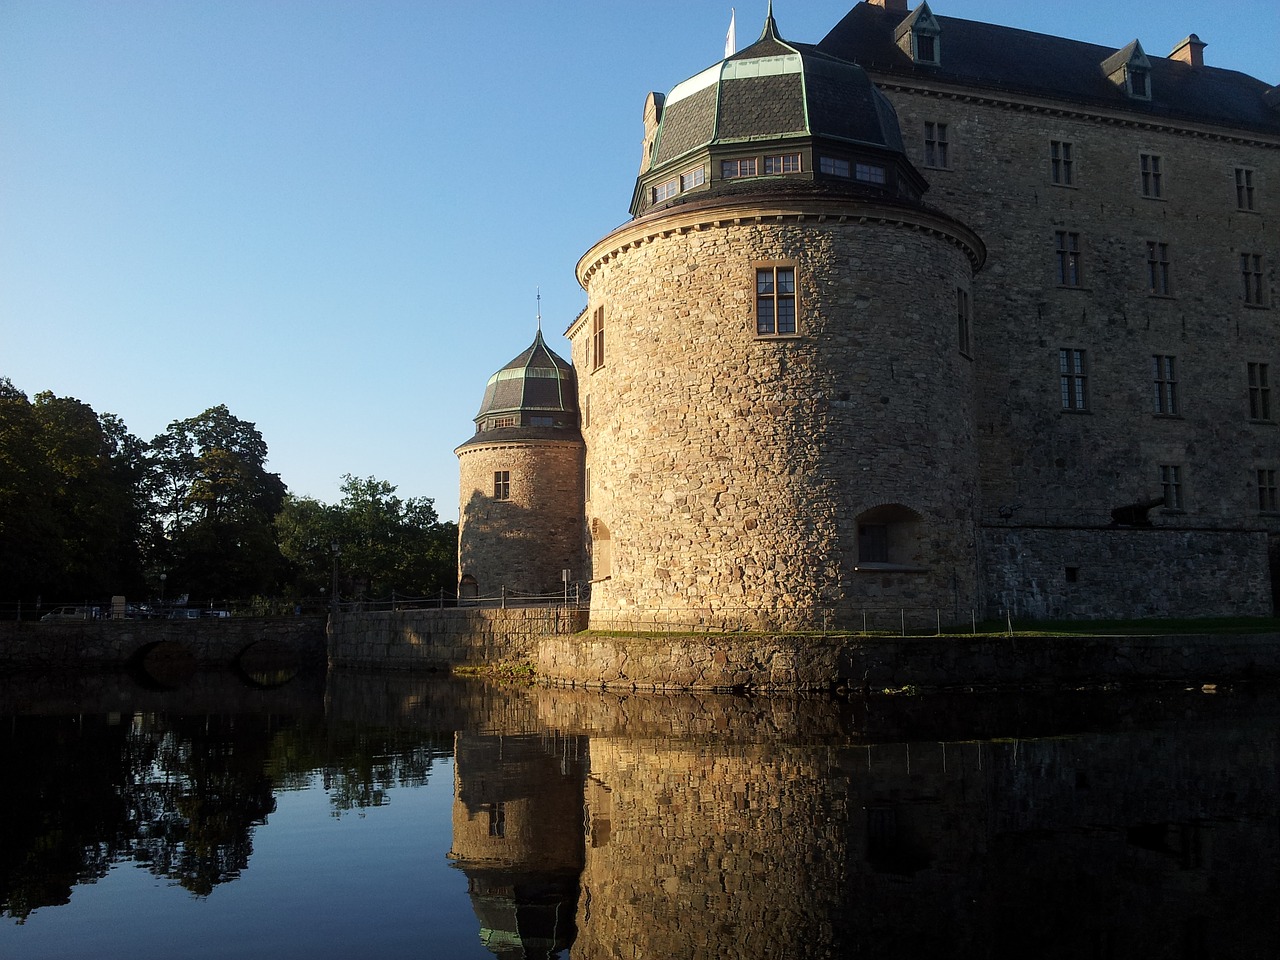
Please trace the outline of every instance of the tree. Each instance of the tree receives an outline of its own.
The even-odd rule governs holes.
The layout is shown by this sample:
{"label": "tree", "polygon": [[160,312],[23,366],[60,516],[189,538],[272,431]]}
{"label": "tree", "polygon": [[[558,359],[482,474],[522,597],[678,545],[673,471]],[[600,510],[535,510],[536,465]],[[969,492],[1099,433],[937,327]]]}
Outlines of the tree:
{"label": "tree", "polygon": [[348,474],[343,477],[341,502],[330,507],[310,498],[289,498],[277,521],[282,553],[296,565],[298,588],[311,592],[329,583],[334,556],[331,544],[337,544],[338,589],[345,596],[364,595],[383,599],[395,592],[402,595],[433,596],[454,588],[456,561],[456,524],[440,522],[431,498],[402,499],[394,495],[397,487],[373,477],[358,478]]}
{"label": "tree", "polygon": [[148,485],[164,533],[156,556],[168,573],[172,589],[204,598],[245,598],[274,591],[283,566],[275,538],[274,519],[284,501],[287,490],[279,475],[266,471],[267,445],[254,424],[234,417],[225,405],[218,405],[193,418],[173,422],[150,445],[152,471]]}

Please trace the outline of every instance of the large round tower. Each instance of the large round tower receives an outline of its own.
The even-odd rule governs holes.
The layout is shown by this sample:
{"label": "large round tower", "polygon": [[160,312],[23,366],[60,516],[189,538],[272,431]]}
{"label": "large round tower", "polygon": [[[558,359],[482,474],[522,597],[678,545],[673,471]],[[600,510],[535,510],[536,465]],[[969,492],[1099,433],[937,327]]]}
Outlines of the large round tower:
{"label": "large round tower", "polygon": [[780,39],[771,14],[757,43],[645,103],[645,151],[628,222],[591,247],[576,267],[589,306],[570,329],[587,450],[586,517],[593,578],[592,625],[605,628],[610,620],[791,626],[849,622],[869,608],[968,611],[978,598],[974,522],[978,495],[969,285],[985,254],[982,242],[968,227],[921,201],[928,185],[905,156],[894,109],[858,66]]}
{"label": "large round tower", "polygon": [[505,589],[508,595],[548,595],[563,589],[562,571],[568,569],[573,580],[583,578],[582,508],[583,498],[583,449],[573,367],[547,347],[539,330],[532,345],[489,378],[472,438],[455,449],[460,465],[459,561],[459,597],[496,596]]}

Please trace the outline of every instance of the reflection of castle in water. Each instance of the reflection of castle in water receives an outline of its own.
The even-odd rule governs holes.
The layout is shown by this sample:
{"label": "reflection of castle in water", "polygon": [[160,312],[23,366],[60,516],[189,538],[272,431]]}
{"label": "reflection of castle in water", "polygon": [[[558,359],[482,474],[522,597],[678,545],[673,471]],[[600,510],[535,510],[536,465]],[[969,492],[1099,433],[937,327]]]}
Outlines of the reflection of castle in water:
{"label": "reflection of castle in water", "polygon": [[1274,722],[1222,720],[1188,702],[1188,719],[1135,730],[1064,738],[858,742],[830,704],[803,711],[728,702],[754,717],[724,716],[724,707],[668,698],[581,697],[560,691],[537,693],[549,725],[590,735],[577,738],[459,736],[453,853],[466,873],[486,944],[501,957],[557,956],[567,946],[570,960],[623,957],[734,958],[871,955],[990,957],[1016,952],[1048,957],[1264,956],[1280,935],[1274,908],[1280,852],[1278,766],[1280,743]]}
{"label": "reflection of castle in water", "polygon": [[487,948],[504,960],[553,957],[573,942],[580,876],[583,864],[582,813],[585,758],[579,738],[458,734],[455,741],[455,794],[453,818],[453,848],[449,854],[468,877],[468,892],[480,924],[480,935]]}

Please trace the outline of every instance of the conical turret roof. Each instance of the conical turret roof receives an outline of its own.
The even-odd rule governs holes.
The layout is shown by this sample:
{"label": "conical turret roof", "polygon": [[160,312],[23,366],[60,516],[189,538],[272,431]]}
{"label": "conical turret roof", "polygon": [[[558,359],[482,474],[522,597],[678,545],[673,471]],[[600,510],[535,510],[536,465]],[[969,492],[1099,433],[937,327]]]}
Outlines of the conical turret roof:
{"label": "conical turret roof", "polygon": [[487,382],[481,406],[475,417],[476,434],[469,443],[492,440],[525,438],[577,437],[579,424],[575,373],[572,365],[547,347],[540,328],[532,344],[491,376]]}

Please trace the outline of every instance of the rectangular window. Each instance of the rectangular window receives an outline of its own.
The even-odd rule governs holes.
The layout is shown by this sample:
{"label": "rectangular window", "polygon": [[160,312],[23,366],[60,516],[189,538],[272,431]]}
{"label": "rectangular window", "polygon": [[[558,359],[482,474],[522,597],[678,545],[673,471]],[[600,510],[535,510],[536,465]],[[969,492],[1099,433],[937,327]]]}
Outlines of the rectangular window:
{"label": "rectangular window", "polygon": [[888,540],[888,526],[884,524],[860,524],[858,530],[859,560],[866,563],[887,563],[889,559]]}
{"label": "rectangular window", "polygon": [[656,186],[652,190],[652,198],[655,203],[668,199],[676,195],[679,191],[679,181],[675,178]]}
{"label": "rectangular window", "polygon": [[592,327],[592,371],[598,369],[604,364],[605,356],[605,331],[604,306],[599,306],[594,313]]}
{"label": "rectangular window", "polygon": [[936,38],[930,34],[916,32],[914,36],[916,55],[915,60],[922,63],[934,64],[938,62]]}
{"label": "rectangular window", "polygon": [[1254,170],[1249,168],[1235,168],[1235,176],[1237,207],[1243,211],[1255,211],[1255,205]]}
{"label": "rectangular window", "polygon": [[515,426],[515,416],[505,416],[503,417],[498,417],[493,419],[492,428],[497,429],[511,427]]}
{"label": "rectangular window", "polygon": [[1280,501],[1277,494],[1277,471],[1270,469],[1257,469],[1258,498],[1260,511],[1266,513],[1273,513],[1280,512]]}
{"label": "rectangular window", "polygon": [[1254,306],[1265,306],[1265,295],[1263,261],[1262,256],[1258,254],[1245,253],[1240,255],[1241,274],[1243,286],[1243,299],[1246,304]]}
{"label": "rectangular window", "polygon": [[1154,414],[1175,417],[1178,413],[1177,383],[1176,372],[1176,357],[1168,355],[1153,355],[1152,362]]}
{"label": "rectangular window", "polygon": [[766,174],[773,174],[796,173],[801,172],[801,156],[798,152],[780,155],[764,157],[764,170]]}
{"label": "rectangular window", "polygon": [[947,123],[924,122],[924,165],[930,167],[945,168],[949,167],[949,146],[947,136]]}
{"label": "rectangular window", "polygon": [[1159,470],[1165,509],[1172,510],[1183,510],[1183,502],[1181,468],[1177,465],[1160,465]]}
{"label": "rectangular window", "polygon": [[680,190],[685,191],[704,184],[705,182],[705,168],[700,166],[681,175],[680,180]]}
{"label": "rectangular window", "polygon": [[957,288],[958,345],[960,353],[967,357],[972,356],[971,325],[971,318],[968,292],[962,288]]}
{"label": "rectangular window", "polygon": [[494,476],[494,483],[493,496],[495,500],[510,500],[510,471],[495,471]]}
{"label": "rectangular window", "polygon": [[744,158],[746,159],[726,160],[721,162],[721,178],[726,179],[757,176],[757,158]]}
{"label": "rectangular window", "polygon": [[1150,99],[1150,87],[1148,70],[1130,65],[1126,69],[1126,76],[1128,84],[1128,91],[1131,97],[1141,99]]}
{"label": "rectangular window", "polygon": [[769,266],[756,269],[756,310],[758,335],[763,336],[794,334],[796,330],[796,283],[794,266]]}
{"label": "rectangular window", "polygon": [[1271,410],[1269,380],[1269,365],[1265,363],[1248,363],[1249,416],[1251,420],[1266,421],[1271,421],[1272,417]]}
{"label": "rectangular window", "polygon": [[1073,146],[1070,142],[1051,140],[1050,145],[1051,175],[1051,182],[1058,185],[1067,186],[1074,186],[1073,155]]}
{"label": "rectangular window", "polygon": [[549,427],[554,426],[554,418],[550,416],[536,415],[530,415],[530,426],[537,427]]}
{"label": "rectangular window", "polygon": [[1061,406],[1063,410],[1084,411],[1088,409],[1088,395],[1087,386],[1088,372],[1086,351],[1082,349],[1062,348],[1059,352]]}
{"label": "rectangular window", "polygon": [[882,185],[886,183],[886,172],[884,166],[860,163],[855,164],[855,179],[860,181]]}
{"label": "rectangular window", "polygon": [[826,157],[820,157],[820,170],[822,173],[846,178],[850,177],[850,165],[848,160]]}
{"label": "rectangular window", "polygon": [[1150,294],[1157,296],[1170,296],[1170,267],[1168,255],[1168,244],[1163,242],[1147,241],[1147,248],[1148,284]]}
{"label": "rectangular window", "polygon": [[1141,191],[1143,196],[1157,199],[1162,198],[1163,194],[1161,156],[1152,154],[1140,154]]}
{"label": "rectangular window", "polygon": [[1058,286],[1079,287],[1081,283],[1080,237],[1077,232],[1055,231]]}

